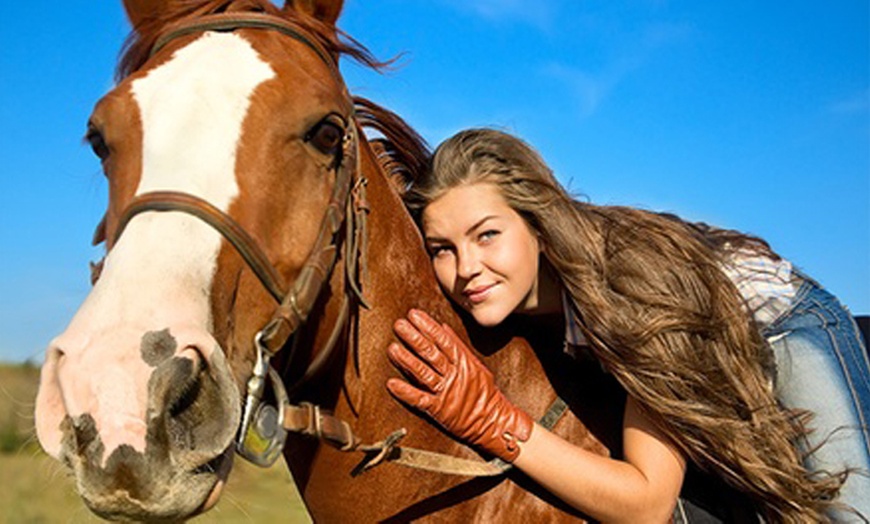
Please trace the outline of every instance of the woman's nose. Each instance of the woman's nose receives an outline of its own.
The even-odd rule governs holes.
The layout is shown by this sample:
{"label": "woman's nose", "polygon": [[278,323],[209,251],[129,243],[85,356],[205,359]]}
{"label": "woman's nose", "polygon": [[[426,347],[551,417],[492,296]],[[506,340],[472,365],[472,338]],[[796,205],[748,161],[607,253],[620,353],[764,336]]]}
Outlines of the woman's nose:
{"label": "woman's nose", "polygon": [[457,276],[465,280],[469,280],[478,274],[481,270],[482,264],[479,254],[472,249],[466,249],[464,250],[459,250],[457,254]]}

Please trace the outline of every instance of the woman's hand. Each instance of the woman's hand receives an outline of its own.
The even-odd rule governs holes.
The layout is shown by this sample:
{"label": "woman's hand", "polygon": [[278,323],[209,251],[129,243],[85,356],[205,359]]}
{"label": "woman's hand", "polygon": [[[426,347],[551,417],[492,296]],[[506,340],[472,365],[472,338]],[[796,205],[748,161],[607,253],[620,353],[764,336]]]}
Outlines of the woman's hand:
{"label": "woman's hand", "polygon": [[520,450],[518,443],[528,441],[534,422],[526,413],[512,405],[495,385],[492,374],[475,356],[449,326],[437,323],[423,311],[411,310],[408,314],[408,320],[400,319],[393,326],[398,337],[414,352],[412,353],[395,342],[388,347],[388,355],[395,366],[414,379],[416,387],[402,380],[394,378],[388,380],[387,388],[397,399],[426,413],[451,433],[509,462],[516,460]]}

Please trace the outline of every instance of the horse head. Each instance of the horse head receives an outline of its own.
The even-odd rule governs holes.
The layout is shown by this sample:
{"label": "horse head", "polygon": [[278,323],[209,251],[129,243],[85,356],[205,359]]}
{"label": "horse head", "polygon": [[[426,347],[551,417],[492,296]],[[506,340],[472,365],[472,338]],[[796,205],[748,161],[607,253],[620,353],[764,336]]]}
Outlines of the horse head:
{"label": "horse head", "polygon": [[[135,32],[121,66],[121,80],[96,106],[88,124],[87,138],[102,163],[109,189],[108,207],[96,239],[106,241],[107,253],[93,288],[69,324],[48,346],[36,407],[37,435],[45,451],[72,467],[80,493],[93,511],[109,518],[178,520],[205,509],[216,500],[231,463],[251,375],[268,382],[257,346],[276,351],[313,307],[320,290],[341,295],[347,274],[329,271],[336,257],[334,241],[343,235],[344,209],[357,169],[358,134],[353,103],[338,74],[337,61],[341,52],[362,53],[336,40],[334,24],[342,2],[299,0],[278,8],[267,0],[129,1],[124,3]],[[318,314],[323,323],[338,323],[342,303],[319,307]]]}

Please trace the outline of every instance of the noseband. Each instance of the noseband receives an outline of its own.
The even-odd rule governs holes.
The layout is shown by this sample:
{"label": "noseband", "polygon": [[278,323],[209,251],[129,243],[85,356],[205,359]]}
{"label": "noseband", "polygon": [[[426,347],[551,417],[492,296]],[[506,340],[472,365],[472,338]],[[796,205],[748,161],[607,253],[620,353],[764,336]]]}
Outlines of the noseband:
{"label": "noseband", "polygon": [[[174,191],[154,191],[135,196],[123,213],[114,236],[116,242],[127,225],[135,216],[145,212],[183,212],[202,220],[222,235],[235,249],[278,304],[269,321],[255,336],[256,360],[247,388],[245,404],[236,444],[237,453],[259,465],[270,466],[281,454],[286,434],[281,425],[285,417],[284,408],[288,403],[283,381],[268,363],[307,319],[337,260],[339,235],[344,226],[345,232],[343,256],[346,286],[351,292],[344,293],[339,318],[325,347],[309,365],[296,387],[312,377],[327,362],[346,323],[351,301],[355,298],[363,304],[359,286],[359,260],[364,257],[365,221],[366,206],[364,202],[365,181],[359,170],[359,136],[355,121],[347,116],[339,164],[336,169],[335,183],[312,250],[297,277],[289,287],[258,244],[237,221],[205,200],[191,194]],[[192,22],[171,26],[158,38],[151,51],[151,57],[167,44],[177,38],[206,31],[232,31],[243,28],[274,30],[302,42],[326,64],[350,100],[332,56],[300,27],[288,20],[257,13],[222,13],[202,17]],[[278,409],[261,402],[267,380],[271,383]]]}

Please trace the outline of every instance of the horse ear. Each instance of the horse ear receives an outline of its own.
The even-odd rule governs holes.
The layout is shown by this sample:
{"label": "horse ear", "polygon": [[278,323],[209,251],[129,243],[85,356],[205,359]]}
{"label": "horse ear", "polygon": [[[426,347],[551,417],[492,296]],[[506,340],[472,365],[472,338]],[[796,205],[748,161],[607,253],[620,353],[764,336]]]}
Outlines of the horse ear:
{"label": "horse ear", "polygon": [[92,246],[96,246],[102,243],[107,240],[106,229],[107,216],[105,213],[102,218],[98,224],[94,232],[92,239]]}
{"label": "horse ear", "polygon": [[334,26],[343,8],[343,0],[286,0],[284,10],[292,9],[312,17],[326,24]]}
{"label": "horse ear", "polygon": [[123,4],[129,20],[134,29],[140,26],[143,21],[154,18],[160,13],[161,9],[167,7],[171,2],[168,0],[123,0]]}

